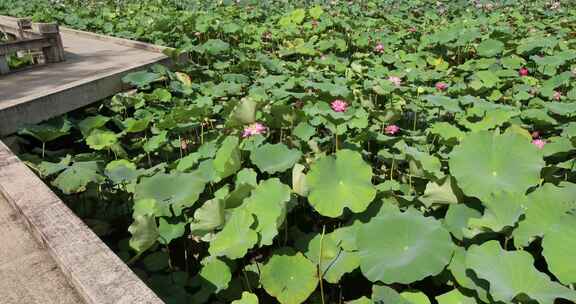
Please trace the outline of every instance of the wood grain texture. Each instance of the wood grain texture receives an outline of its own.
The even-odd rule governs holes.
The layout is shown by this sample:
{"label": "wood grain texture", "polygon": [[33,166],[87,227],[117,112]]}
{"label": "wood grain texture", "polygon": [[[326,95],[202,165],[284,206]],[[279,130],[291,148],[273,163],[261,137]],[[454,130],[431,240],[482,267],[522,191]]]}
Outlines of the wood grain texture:
{"label": "wood grain texture", "polygon": [[22,163],[0,140],[0,191],[18,214],[27,224],[36,237],[52,256],[58,266],[85,303],[94,304],[116,303],[121,304],[157,304],[163,303],[84,223],[23,163]]}

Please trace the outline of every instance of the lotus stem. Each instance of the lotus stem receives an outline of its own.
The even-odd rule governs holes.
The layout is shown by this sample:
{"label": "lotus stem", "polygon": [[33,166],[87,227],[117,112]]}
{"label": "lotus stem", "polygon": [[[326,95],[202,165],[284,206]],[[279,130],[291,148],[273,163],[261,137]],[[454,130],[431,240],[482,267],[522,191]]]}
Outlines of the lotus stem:
{"label": "lotus stem", "polygon": [[323,225],[322,232],[320,240],[320,245],[318,261],[318,274],[320,287],[321,299],[322,304],[326,303],[325,302],[323,285],[323,281],[321,267],[322,261],[323,241],[325,233],[325,225]]}

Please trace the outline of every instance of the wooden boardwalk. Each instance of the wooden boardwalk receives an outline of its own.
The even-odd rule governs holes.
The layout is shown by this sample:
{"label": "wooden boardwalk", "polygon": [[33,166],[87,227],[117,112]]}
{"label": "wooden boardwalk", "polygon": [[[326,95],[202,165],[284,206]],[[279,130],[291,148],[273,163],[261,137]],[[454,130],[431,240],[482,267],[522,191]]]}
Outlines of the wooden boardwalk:
{"label": "wooden boardwalk", "polygon": [[[32,66],[24,70],[0,76],[0,136],[12,134],[25,124],[38,123],[49,118],[63,114],[105,98],[122,90],[121,77],[132,71],[144,69],[156,63],[169,64],[169,60],[162,52],[162,48],[147,44],[68,29],[61,26],[60,30],[65,52],[65,61],[41,66]],[[0,25],[16,24],[16,19],[0,15]]]}
{"label": "wooden boardwalk", "polygon": [[[0,304],[59,304],[78,303],[101,304],[162,304],[160,300],[48,187],[0,140],[0,236]],[[161,53],[162,49],[151,45],[61,28],[66,61],[34,67],[0,76],[0,136],[12,134],[21,126],[38,122],[60,115],[110,96],[123,89],[120,79],[127,73],[146,68],[155,63],[170,64],[169,59]],[[6,26],[16,22],[14,18],[0,16],[0,25]]]}

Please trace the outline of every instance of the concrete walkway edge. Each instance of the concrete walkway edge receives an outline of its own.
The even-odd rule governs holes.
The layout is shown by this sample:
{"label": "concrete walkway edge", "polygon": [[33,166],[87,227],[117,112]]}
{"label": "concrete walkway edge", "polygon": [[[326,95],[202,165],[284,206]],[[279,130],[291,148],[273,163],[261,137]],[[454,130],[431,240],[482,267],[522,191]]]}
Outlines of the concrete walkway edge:
{"label": "concrete walkway edge", "polygon": [[0,192],[25,221],[30,230],[36,238],[49,252],[60,269],[85,303],[94,304],[159,304],[163,303],[129,268],[126,264],[115,255],[43,182],[0,141]]}

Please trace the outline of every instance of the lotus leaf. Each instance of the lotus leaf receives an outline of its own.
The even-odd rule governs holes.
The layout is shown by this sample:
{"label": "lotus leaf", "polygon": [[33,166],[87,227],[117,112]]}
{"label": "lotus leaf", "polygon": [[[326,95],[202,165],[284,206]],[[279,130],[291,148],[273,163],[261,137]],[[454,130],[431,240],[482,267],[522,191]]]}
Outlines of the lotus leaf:
{"label": "lotus leaf", "polygon": [[[487,198],[493,193],[506,190],[510,192],[523,193],[531,186],[538,184],[540,177],[540,171],[544,164],[541,154],[537,150],[530,142],[520,135],[513,133],[500,134],[486,131],[470,134],[452,151],[449,162],[452,175],[456,178],[458,185],[466,195]],[[509,155],[514,155],[513,159]]]}
{"label": "lotus leaf", "polygon": [[360,258],[360,266],[363,274],[370,280],[374,282],[379,281],[386,283],[402,283],[407,284],[440,273],[450,261],[454,248],[450,235],[440,222],[430,217],[426,217],[412,209],[402,213],[394,207],[385,206],[383,211],[359,228],[357,235],[358,254]]}
{"label": "lotus leaf", "polygon": [[318,160],[312,165],[307,177],[307,182],[310,190],[308,198],[314,209],[324,216],[335,217],[341,216],[345,208],[349,208],[351,211],[356,213],[364,211],[372,201],[376,194],[376,188],[371,184],[372,174],[372,168],[364,161],[359,153],[349,150],[339,150],[335,156],[327,156]]}

